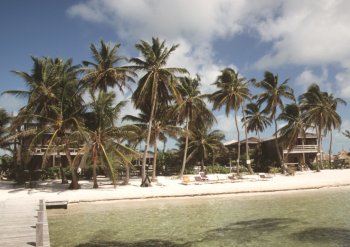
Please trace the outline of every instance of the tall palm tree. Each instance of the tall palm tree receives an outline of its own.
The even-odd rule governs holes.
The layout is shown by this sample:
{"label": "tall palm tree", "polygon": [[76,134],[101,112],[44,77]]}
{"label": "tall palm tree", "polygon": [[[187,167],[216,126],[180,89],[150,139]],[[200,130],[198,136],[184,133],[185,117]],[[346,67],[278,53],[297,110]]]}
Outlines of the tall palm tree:
{"label": "tall palm tree", "polygon": [[146,105],[150,105],[151,109],[149,118],[147,135],[142,163],[142,169],[141,173],[142,177],[142,181],[141,186],[145,186],[145,181],[146,175],[145,171],[146,159],[151,136],[152,124],[154,120],[155,109],[157,109],[157,103],[168,104],[173,98],[180,99],[180,96],[176,88],[177,85],[176,74],[182,74],[187,73],[187,70],[183,68],[170,68],[166,67],[170,54],[175,51],[178,45],[174,45],[169,48],[165,46],[165,41],[161,41],[157,38],[152,38],[152,44],[142,40],[134,46],[140,52],[143,58],[133,58],[129,61],[134,65],[129,67],[137,71],[145,72],[145,74],[139,79],[137,88],[133,94],[132,99],[136,108],[141,109]]}
{"label": "tall palm tree", "polygon": [[[47,154],[54,152],[60,153],[61,151],[65,152],[69,165],[72,176],[71,189],[78,189],[79,187],[76,170],[77,166],[76,159],[73,159],[70,153],[70,148],[79,146],[79,140],[82,128],[81,114],[83,109],[82,89],[77,78],[78,71],[76,66],[72,66],[72,60],[70,59],[66,61],[58,59],[48,61],[54,64],[50,70],[54,70],[55,77],[51,82],[52,85],[50,97],[56,100],[55,104],[51,104],[47,106],[45,114],[38,115],[29,103],[18,116],[19,118],[23,117],[27,119],[26,114],[32,114],[38,123],[37,132],[34,137],[31,146],[39,142],[45,141],[48,146],[47,150],[43,157],[43,162],[46,163]],[[47,138],[47,133],[51,133],[48,139]],[[36,106],[40,106],[39,101]]]}
{"label": "tall palm tree", "polygon": [[[208,128],[202,127],[192,131],[189,137],[188,152],[189,154],[187,158],[186,162],[193,161],[199,161],[201,165],[201,170],[204,171],[204,162],[210,155],[213,156],[218,152],[225,149],[225,147],[222,142],[225,138],[224,134],[220,131],[216,130],[209,132]],[[182,137],[180,140],[180,147],[184,147],[184,141]]]}
{"label": "tall palm tree", "polygon": [[[153,120],[152,125],[150,143],[154,146],[153,166],[152,181],[156,181],[156,169],[157,165],[158,145],[157,146],[158,140],[165,141],[167,138],[167,136],[175,137],[178,132],[179,132],[179,128],[175,124],[174,119],[170,116],[169,111],[170,113],[170,108],[166,106],[158,105]],[[148,123],[150,115],[150,108],[144,107],[143,111],[136,116],[128,115],[124,116],[123,120],[126,120],[134,122],[136,127],[137,127],[143,131],[142,135],[145,139],[148,127]]]}
{"label": "tall palm tree", "polygon": [[280,164],[281,164],[284,172],[285,172],[287,168],[283,162],[281,154],[279,147],[278,138],[278,130],[277,121],[276,117],[278,108],[283,109],[284,105],[283,100],[284,98],[290,100],[295,101],[293,89],[289,87],[288,83],[288,79],[284,80],[281,84],[279,81],[278,75],[275,75],[269,71],[264,72],[264,78],[261,82],[256,82],[256,86],[263,89],[263,92],[257,95],[258,99],[257,102],[259,105],[266,104],[264,111],[265,112],[270,114],[270,118],[273,119],[275,126],[275,140],[276,150]]}
{"label": "tall palm tree", "polygon": [[101,40],[100,43],[100,50],[93,44],[90,45],[90,48],[92,55],[93,62],[87,61],[82,62],[85,67],[81,69],[85,74],[82,80],[85,84],[86,83],[95,91],[98,89],[107,92],[107,88],[116,86],[123,92],[124,87],[128,87],[127,83],[134,81],[132,77],[136,75],[129,68],[125,67],[120,67],[118,64],[123,61],[127,61],[127,58],[123,56],[119,56],[117,53],[120,46],[120,44],[110,45]]}
{"label": "tall palm tree", "polygon": [[[34,145],[36,140],[37,141],[49,133],[53,133],[48,142],[49,148],[43,158],[43,164],[45,164],[47,154],[49,150],[55,147],[59,153],[58,147],[63,148],[66,152],[70,167],[73,173],[74,169],[71,158],[68,151],[69,150],[67,134],[71,132],[73,127],[77,127],[79,122],[76,118],[82,107],[81,87],[79,85],[77,78],[79,66],[72,65],[72,58],[65,61],[59,58],[53,59],[45,57],[41,59],[32,57],[33,63],[33,68],[31,74],[19,71],[12,71],[17,75],[23,78],[28,89],[26,90],[15,90],[5,91],[4,93],[12,94],[16,96],[27,97],[27,105],[20,109],[19,113],[14,119],[12,123],[12,129],[16,130],[27,123],[36,123],[37,127],[35,136],[32,143]],[[73,176],[72,187],[77,188],[78,186],[75,174]],[[18,134],[25,138],[29,131],[25,131]],[[62,182],[65,182],[62,166],[60,164],[62,178]]]}
{"label": "tall palm tree", "polygon": [[[306,145],[305,144],[306,130],[309,127],[305,123],[303,116],[301,114],[300,106],[296,104],[289,104],[285,106],[282,112],[278,117],[277,120],[281,120],[287,122],[285,126],[279,129],[279,133],[282,138],[286,141],[287,151],[284,162],[287,162],[289,153],[297,143],[299,135],[302,137],[302,146]],[[305,155],[303,152],[303,157],[302,168],[305,163]]]}
{"label": "tall palm tree", "polygon": [[[321,158],[322,157],[321,152],[322,133],[327,133],[327,131],[333,128],[338,128],[341,124],[341,119],[340,115],[336,111],[336,106],[338,102],[333,101],[335,100],[333,96],[330,97],[327,92],[322,92],[317,84],[311,84],[306,93],[302,94],[299,98],[301,105],[301,109],[306,123],[316,128],[316,132],[318,137],[318,152]],[[318,172],[320,170],[318,166],[317,168]]]}
{"label": "tall palm tree", "polygon": [[197,74],[197,78],[184,77],[180,78],[180,84],[178,88],[182,96],[182,100],[174,106],[173,111],[173,115],[176,116],[178,122],[182,123],[185,122],[185,143],[184,152],[181,171],[180,172],[180,177],[182,177],[185,170],[186,163],[187,157],[188,144],[190,132],[190,125],[194,127],[191,128],[198,128],[200,124],[204,127],[211,127],[215,120],[215,116],[213,114],[206,106],[204,100],[205,95],[201,95],[199,88],[200,84],[200,78]]}
{"label": "tall palm tree", "polygon": [[[340,129],[341,125],[341,119],[340,117],[340,121],[334,121],[330,118],[327,124],[326,132],[327,131],[329,131],[330,135],[329,152],[329,166],[331,163],[332,148],[333,138],[333,129]],[[336,113],[338,104],[341,104],[346,105],[347,103],[346,101],[340,98],[335,98],[333,94],[328,94],[327,92],[324,93],[325,97],[325,100]]]}
{"label": "tall palm tree", "polygon": [[128,164],[130,161],[129,156],[137,154],[131,149],[122,144],[122,140],[126,139],[130,131],[125,129],[116,127],[115,122],[118,118],[122,109],[125,105],[127,101],[122,101],[115,105],[114,106],[115,95],[113,92],[107,93],[101,90],[97,96],[90,89],[90,95],[93,101],[88,105],[88,109],[85,115],[88,138],[83,152],[88,155],[91,154],[91,158],[93,163],[93,179],[94,181],[93,188],[98,188],[96,168],[98,164],[106,166],[114,185],[116,185],[116,181],[114,171],[115,170],[111,162],[111,157],[113,156],[124,163]]}
{"label": "tall palm tree", "polygon": [[248,132],[255,132],[258,137],[259,142],[258,146],[258,150],[259,154],[257,160],[257,165],[258,167],[260,161],[261,143],[260,133],[264,131],[267,127],[271,125],[271,120],[260,108],[262,107],[258,104],[254,103],[250,102],[252,103],[247,104],[245,111],[246,116],[245,117],[244,121]]}
{"label": "tall palm tree", "polygon": [[[237,169],[237,173],[239,173],[240,151],[240,139],[239,128],[237,118],[237,113],[241,106],[243,110],[243,105],[246,100],[250,99],[251,95],[248,87],[248,83],[244,77],[240,77],[239,74],[230,68],[225,68],[218,77],[215,83],[214,83],[219,89],[211,95],[209,99],[213,104],[213,109],[221,109],[221,107],[225,107],[226,116],[228,116],[232,109],[234,112],[236,129],[237,133],[238,144]],[[250,167],[250,164],[247,165]]]}

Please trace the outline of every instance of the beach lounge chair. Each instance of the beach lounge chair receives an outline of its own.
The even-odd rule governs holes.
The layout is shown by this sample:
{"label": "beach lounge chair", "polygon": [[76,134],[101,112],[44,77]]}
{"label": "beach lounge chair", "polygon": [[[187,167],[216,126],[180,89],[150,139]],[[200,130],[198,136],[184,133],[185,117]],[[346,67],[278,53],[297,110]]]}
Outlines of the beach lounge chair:
{"label": "beach lounge chair", "polygon": [[209,183],[218,183],[219,181],[218,176],[215,174],[208,174],[207,177]]}
{"label": "beach lounge chair", "polygon": [[259,173],[259,176],[261,180],[268,180],[272,178],[273,177],[269,174],[263,173]]}
{"label": "beach lounge chair", "polygon": [[199,174],[198,174],[202,181],[207,181],[208,179],[208,178],[205,174],[204,172],[199,172]]}
{"label": "beach lounge chair", "polygon": [[190,177],[187,175],[183,175],[182,178],[182,184],[186,185],[190,184]]}

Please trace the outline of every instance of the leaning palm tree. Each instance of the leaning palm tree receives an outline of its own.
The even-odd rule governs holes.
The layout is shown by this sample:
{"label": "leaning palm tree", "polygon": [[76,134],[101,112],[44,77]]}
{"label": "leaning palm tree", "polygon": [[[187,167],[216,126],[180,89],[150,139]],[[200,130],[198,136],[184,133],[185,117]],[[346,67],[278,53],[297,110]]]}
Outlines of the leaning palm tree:
{"label": "leaning palm tree", "polygon": [[[216,130],[209,132],[208,128],[202,127],[192,131],[189,137],[188,152],[189,154],[187,158],[186,162],[193,161],[200,162],[202,172],[204,169],[204,163],[206,159],[210,156],[215,156],[219,152],[226,149],[222,142],[225,138],[224,134],[220,131]],[[182,149],[185,144],[184,138],[181,138],[179,144]]]}
{"label": "leaning palm tree", "polygon": [[122,164],[130,165],[130,155],[137,155],[134,151],[122,143],[128,136],[130,129],[126,130],[126,129],[116,127],[115,122],[120,114],[121,110],[125,105],[127,101],[122,101],[115,105],[114,106],[115,95],[113,92],[107,93],[101,90],[97,96],[90,90],[90,94],[92,101],[88,106],[88,110],[85,114],[86,124],[88,136],[84,148],[84,152],[87,156],[91,154],[91,158],[93,165],[93,188],[98,188],[96,168],[98,164],[103,165],[107,168],[114,185],[116,185],[115,170],[111,161],[111,156],[115,159],[120,160]]}
{"label": "leaning palm tree", "polygon": [[[243,120],[245,123],[248,132],[255,132],[258,137],[259,143],[258,147],[259,152],[259,156],[260,156],[261,148],[261,142],[260,133],[264,131],[267,127],[271,125],[271,120],[260,108],[262,107],[258,104],[254,103],[250,103],[248,104],[247,104],[245,112],[246,116]],[[257,157],[257,162],[260,162],[260,158],[261,157]]]}
{"label": "leaning palm tree", "polygon": [[[287,153],[284,159],[284,163],[286,163],[288,159],[288,156],[290,152],[297,143],[299,135],[302,139],[302,147],[305,144],[306,130],[309,127],[305,123],[304,119],[301,114],[300,106],[296,104],[290,104],[285,106],[282,113],[278,116],[277,120],[281,120],[286,122],[285,126],[279,129],[279,134],[286,142],[287,149]],[[303,157],[302,168],[305,163],[305,155],[303,152]]]}
{"label": "leaning palm tree", "polygon": [[[243,107],[245,100],[250,99],[251,95],[248,87],[248,83],[244,77],[240,77],[239,74],[230,68],[227,68],[223,70],[222,69],[221,73],[214,84],[220,89],[209,96],[209,100],[213,103],[213,109],[220,109],[225,106],[225,112],[227,116],[228,116],[232,109],[234,111],[236,131],[237,131],[238,146],[237,163],[237,173],[239,173],[240,151],[240,135],[238,123],[237,118],[237,113],[240,108]],[[252,171],[250,165],[251,164],[247,164],[250,169],[250,173]]]}
{"label": "leaning palm tree", "polygon": [[206,106],[204,100],[205,95],[201,95],[199,88],[200,84],[200,78],[197,74],[197,78],[193,78],[185,77],[180,78],[180,83],[181,83],[178,87],[180,92],[182,96],[182,101],[174,105],[172,113],[176,118],[177,122],[181,123],[185,122],[185,143],[184,152],[181,171],[180,172],[180,177],[182,177],[185,170],[186,163],[187,157],[188,144],[190,132],[190,125],[195,126],[194,128],[198,128],[200,124],[204,127],[211,127],[215,120],[215,116],[213,114]]}
{"label": "leaning palm tree", "polygon": [[278,75],[275,75],[267,70],[264,74],[264,80],[255,83],[256,86],[265,90],[256,97],[258,98],[257,102],[259,105],[266,104],[265,109],[264,107],[264,112],[269,113],[271,119],[273,119],[275,126],[275,140],[276,150],[278,157],[280,163],[283,169],[283,172],[285,172],[287,168],[283,162],[281,154],[279,147],[278,138],[277,116],[277,112],[278,108],[283,109],[284,106],[283,99],[284,98],[295,101],[293,89],[288,86],[288,79],[284,80],[280,85]]}
{"label": "leaning palm tree", "polygon": [[120,44],[110,45],[101,40],[100,43],[101,46],[99,50],[94,44],[90,44],[90,48],[92,56],[93,61],[84,61],[82,62],[85,67],[81,69],[85,74],[82,81],[87,84],[95,91],[99,89],[107,93],[107,88],[117,86],[122,92],[125,86],[126,88],[128,82],[132,82],[134,81],[132,77],[135,73],[126,67],[119,66],[119,63],[123,61],[127,62],[127,58],[123,56],[119,56],[117,53],[120,46]]}
{"label": "leaning palm tree", "polygon": [[146,158],[151,136],[152,124],[154,120],[155,109],[157,109],[157,104],[160,102],[166,105],[174,98],[178,100],[181,98],[176,88],[177,85],[176,74],[182,74],[187,73],[187,70],[183,68],[167,68],[166,65],[171,53],[175,51],[178,45],[174,45],[169,48],[165,46],[165,41],[161,42],[158,38],[152,38],[152,44],[142,40],[134,46],[138,49],[144,58],[133,58],[129,61],[134,65],[129,67],[136,71],[140,71],[145,73],[139,80],[137,88],[132,95],[132,99],[136,108],[141,109],[146,105],[150,105],[151,107],[150,115],[148,123],[148,128],[143,158],[142,161],[142,172],[141,170],[142,181],[141,186],[145,186],[146,172],[145,174]]}

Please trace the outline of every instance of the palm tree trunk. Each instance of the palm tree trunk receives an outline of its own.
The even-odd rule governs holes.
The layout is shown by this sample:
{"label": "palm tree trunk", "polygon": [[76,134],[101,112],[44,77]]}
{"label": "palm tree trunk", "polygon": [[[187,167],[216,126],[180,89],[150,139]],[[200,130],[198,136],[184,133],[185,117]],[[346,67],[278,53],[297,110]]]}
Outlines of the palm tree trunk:
{"label": "palm tree trunk", "polygon": [[97,161],[98,157],[96,148],[94,145],[93,152],[93,188],[98,188],[97,178],[97,174],[96,170],[97,166]]}
{"label": "palm tree trunk", "polygon": [[256,132],[258,136],[259,141],[258,142],[258,147],[256,157],[256,162],[257,168],[258,166],[260,170],[260,166],[261,152],[262,154],[261,149],[261,141],[259,131],[256,131]]}
{"label": "palm tree trunk", "polygon": [[188,116],[187,114],[186,127],[186,131],[185,135],[186,133],[185,142],[185,146],[183,159],[182,166],[180,173],[180,177],[181,179],[183,175],[185,170],[187,155],[188,143],[189,135],[188,137],[189,125]]}
{"label": "palm tree trunk", "polygon": [[[65,174],[62,163],[61,154],[60,156],[60,151],[57,151],[57,155],[59,158],[59,166],[61,178],[61,183],[63,184],[67,184],[68,182],[68,181]],[[55,160],[55,157],[54,158]]]}
{"label": "palm tree trunk", "polygon": [[144,153],[142,162],[141,173],[142,180],[141,187],[145,187],[149,185],[148,184],[146,180],[146,160],[148,152],[148,148],[150,141],[152,126],[154,114],[157,99],[157,95],[156,94],[153,100],[151,110],[150,117],[148,125],[147,139],[146,140]]}
{"label": "palm tree trunk", "polygon": [[75,166],[71,157],[70,152],[66,144],[65,150],[67,159],[70,167],[70,169],[72,176],[72,181],[69,187],[71,189],[75,190],[80,188],[79,182],[78,184],[77,173],[75,167]]}
{"label": "palm tree trunk", "polygon": [[332,130],[330,130],[330,139],[329,154],[329,167],[331,167],[331,161],[332,147],[332,138],[333,140],[332,135]]}
{"label": "palm tree trunk", "polygon": [[304,150],[305,140],[303,136],[302,141],[302,147],[303,151],[302,155],[303,159],[303,163],[301,165],[301,171],[304,171],[305,163],[306,163],[305,158],[305,154]]}
{"label": "palm tree trunk", "polygon": [[153,182],[157,181],[156,180],[156,173],[157,157],[158,152],[157,147],[157,142],[158,136],[155,137],[154,150],[153,166],[152,181]]}
{"label": "palm tree trunk", "polygon": [[238,143],[237,158],[237,174],[240,174],[240,137],[238,125],[237,118],[237,113],[235,110],[235,122],[237,134]]}
{"label": "palm tree trunk", "polygon": [[248,170],[250,174],[253,174],[253,172],[250,161],[249,152],[248,136],[246,123],[245,122],[246,121],[245,117],[245,113],[244,104],[242,104],[242,111],[244,122],[245,138],[246,140],[246,161]]}
{"label": "palm tree trunk", "polygon": [[317,163],[317,168],[316,166],[317,172],[320,172],[320,169],[319,162],[322,162],[321,147],[321,126],[319,126],[319,128],[317,130],[318,134],[317,132],[318,138],[318,148],[319,160]]}
{"label": "palm tree trunk", "polygon": [[275,125],[275,141],[276,149],[278,157],[278,160],[282,168],[283,172],[283,174],[286,172],[287,168],[284,162],[283,161],[280,151],[278,141],[278,135],[277,131],[278,133],[277,121],[275,115],[273,117]]}
{"label": "palm tree trunk", "polygon": [[130,169],[129,165],[126,165],[125,170],[126,168],[126,172],[125,177],[123,183],[124,185],[128,185],[129,184],[130,174]]}

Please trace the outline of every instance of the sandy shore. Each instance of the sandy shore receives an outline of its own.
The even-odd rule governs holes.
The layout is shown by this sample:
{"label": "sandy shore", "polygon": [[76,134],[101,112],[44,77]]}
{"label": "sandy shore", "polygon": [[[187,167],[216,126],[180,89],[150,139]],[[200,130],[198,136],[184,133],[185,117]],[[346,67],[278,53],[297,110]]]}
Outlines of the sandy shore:
{"label": "sandy shore", "polygon": [[233,194],[271,192],[281,192],[295,190],[317,189],[331,187],[346,186],[350,186],[350,169],[342,170],[323,170],[320,172],[306,171],[308,172],[298,172],[293,176],[276,175],[269,179],[261,179],[258,175],[246,176],[244,179],[233,182],[217,183],[207,183],[183,185],[179,179],[173,179],[169,177],[164,178],[161,186],[154,182],[151,187],[144,188],[140,186],[140,179],[131,179],[130,185],[113,187],[110,182],[105,179],[99,179],[100,188],[93,190],[91,181],[80,181],[82,189],[73,191],[67,189],[67,185],[61,185],[59,180],[51,181],[44,181],[39,184],[38,188],[33,189],[19,188],[14,187],[10,182],[0,182],[0,202],[9,199],[18,199],[19,203],[29,199],[37,198],[49,201],[69,201],[69,203],[100,201],[112,200],[157,198],[172,197],[199,196],[221,194]]}

